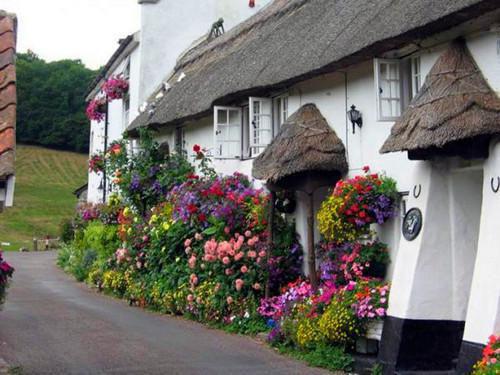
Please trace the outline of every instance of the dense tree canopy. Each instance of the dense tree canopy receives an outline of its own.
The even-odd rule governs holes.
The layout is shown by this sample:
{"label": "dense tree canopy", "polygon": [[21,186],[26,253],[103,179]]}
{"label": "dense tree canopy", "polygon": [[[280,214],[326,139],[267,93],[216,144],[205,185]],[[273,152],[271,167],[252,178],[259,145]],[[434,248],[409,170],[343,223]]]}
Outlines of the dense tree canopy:
{"label": "dense tree canopy", "polygon": [[53,148],[71,150],[79,152],[87,152],[89,144],[89,123],[85,115],[85,92],[97,72],[87,69],[80,60],[64,60],[48,63],[32,52],[24,54],[19,54],[17,61],[18,124],[17,131],[18,142],[31,144],[35,144]]}

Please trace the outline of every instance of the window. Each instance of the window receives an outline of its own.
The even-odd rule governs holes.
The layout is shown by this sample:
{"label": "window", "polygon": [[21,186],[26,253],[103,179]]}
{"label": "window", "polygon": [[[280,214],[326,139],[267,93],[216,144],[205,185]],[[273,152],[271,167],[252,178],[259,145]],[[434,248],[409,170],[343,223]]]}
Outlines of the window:
{"label": "window", "polygon": [[216,106],[214,109],[214,125],[215,135],[214,146],[215,144],[214,156],[218,158],[241,158],[242,118],[242,112],[240,107],[226,107]]}
{"label": "window", "polygon": [[276,99],[277,108],[277,112],[278,128],[287,120],[288,116],[288,95],[283,95],[285,96],[281,96]]}
{"label": "window", "polygon": [[175,130],[174,140],[175,146],[175,150],[178,154],[183,155],[187,155],[187,153],[185,149],[185,131],[183,127],[177,127]]}
{"label": "window", "polygon": [[378,120],[385,121],[396,120],[401,115],[402,105],[402,94],[401,96],[402,86],[400,72],[400,64],[399,60],[395,60],[375,59],[375,67],[377,99]]}
{"label": "window", "polygon": [[412,98],[416,96],[416,95],[419,91],[421,86],[421,72],[420,61],[420,57],[414,57],[410,59],[411,63],[411,82],[412,94]]}
{"label": "window", "polygon": [[399,118],[404,108],[406,108],[413,97],[417,94],[421,87],[421,74],[420,57],[413,57],[413,58],[401,60],[395,59],[375,59],[375,81],[377,104],[377,119],[380,121],[393,121]]}
{"label": "window", "polygon": [[272,103],[271,99],[250,97],[249,101],[250,135],[250,142],[251,154],[252,156],[257,155],[264,150],[267,145],[271,142],[273,134],[272,129]]}

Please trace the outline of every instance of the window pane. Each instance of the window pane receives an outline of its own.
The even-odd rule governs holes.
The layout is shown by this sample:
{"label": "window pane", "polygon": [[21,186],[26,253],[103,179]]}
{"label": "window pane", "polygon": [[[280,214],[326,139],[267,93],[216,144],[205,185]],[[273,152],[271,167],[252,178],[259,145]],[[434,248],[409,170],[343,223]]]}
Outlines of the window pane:
{"label": "window pane", "polygon": [[229,113],[229,124],[235,125],[239,125],[240,121],[240,115],[239,111],[234,110],[230,110]]}
{"label": "window pane", "polygon": [[227,110],[218,110],[217,112],[218,122],[219,124],[223,123],[227,123]]}

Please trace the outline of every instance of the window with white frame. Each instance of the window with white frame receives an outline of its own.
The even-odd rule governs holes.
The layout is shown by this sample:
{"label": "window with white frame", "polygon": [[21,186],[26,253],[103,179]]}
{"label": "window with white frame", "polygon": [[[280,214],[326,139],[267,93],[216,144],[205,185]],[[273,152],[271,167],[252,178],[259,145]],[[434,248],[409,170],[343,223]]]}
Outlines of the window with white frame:
{"label": "window with white frame", "polygon": [[177,127],[175,130],[174,138],[175,150],[179,155],[186,155],[187,153],[185,147],[185,131],[184,127]]}
{"label": "window with white frame", "polygon": [[375,59],[375,76],[377,95],[377,106],[378,120],[384,121],[385,120],[396,120],[401,115],[402,105],[402,84],[400,72],[400,60]]}
{"label": "window with white frame", "polygon": [[214,140],[214,156],[217,158],[241,158],[242,120],[242,110],[238,107],[232,107],[214,106],[214,129],[215,133]]}
{"label": "window with white frame", "polygon": [[287,120],[288,116],[288,95],[283,95],[277,98],[276,97],[277,114],[278,128]]}
{"label": "window with white frame", "polygon": [[420,58],[418,55],[417,57],[413,57],[410,59],[411,65],[411,80],[412,98],[416,96],[418,93],[421,87],[421,67]]}
{"label": "window with white frame", "polygon": [[375,73],[375,81],[377,105],[377,119],[380,121],[392,121],[396,120],[400,117],[403,110],[409,103],[413,97],[417,94],[421,87],[421,74],[420,57],[415,57],[408,59],[375,59],[374,67]]}
{"label": "window with white frame", "polygon": [[260,154],[271,141],[273,136],[272,123],[272,100],[268,98],[263,98],[249,97],[249,110],[250,128],[249,132],[251,155],[254,156]]}

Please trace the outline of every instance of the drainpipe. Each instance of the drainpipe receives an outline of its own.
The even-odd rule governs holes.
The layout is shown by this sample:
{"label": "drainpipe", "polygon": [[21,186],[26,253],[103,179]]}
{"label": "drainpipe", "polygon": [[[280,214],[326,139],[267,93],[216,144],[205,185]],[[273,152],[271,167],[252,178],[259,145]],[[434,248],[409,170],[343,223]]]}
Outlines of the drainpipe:
{"label": "drainpipe", "polygon": [[[108,120],[109,114],[109,104],[107,94],[105,98],[106,100],[105,120],[104,127],[104,159],[105,159],[108,146],[108,132],[109,118]],[[107,186],[107,182],[106,167],[104,167],[103,174],[103,203],[106,203]]]}

